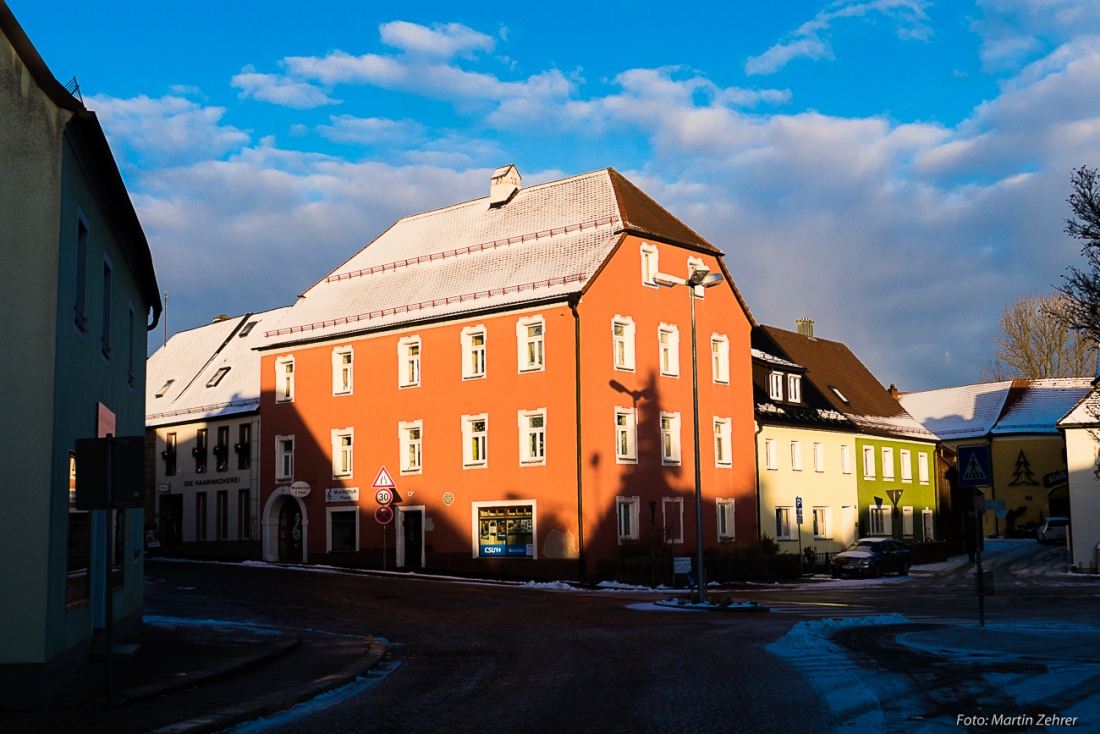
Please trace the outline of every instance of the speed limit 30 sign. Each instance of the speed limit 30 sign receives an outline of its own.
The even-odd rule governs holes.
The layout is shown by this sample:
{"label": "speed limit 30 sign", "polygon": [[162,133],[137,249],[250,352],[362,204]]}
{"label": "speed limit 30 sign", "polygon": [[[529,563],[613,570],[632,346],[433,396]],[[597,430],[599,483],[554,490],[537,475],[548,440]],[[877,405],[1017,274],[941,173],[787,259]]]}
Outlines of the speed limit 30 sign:
{"label": "speed limit 30 sign", "polygon": [[375,495],[377,503],[384,506],[390,504],[393,500],[393,491],[388,488],[379,488]]}

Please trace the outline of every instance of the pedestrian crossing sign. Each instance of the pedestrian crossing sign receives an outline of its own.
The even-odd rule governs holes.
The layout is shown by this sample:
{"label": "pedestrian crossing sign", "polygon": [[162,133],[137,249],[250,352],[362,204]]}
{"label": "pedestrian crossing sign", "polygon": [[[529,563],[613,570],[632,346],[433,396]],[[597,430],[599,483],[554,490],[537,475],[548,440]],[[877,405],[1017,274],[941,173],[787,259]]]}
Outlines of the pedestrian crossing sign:
{"label": "pedestrian crossing sign", "polygon": [[989,447],[983,445],[959,447],[958,452],[958,458],[959,486],[964,487],[987,487],[992,485],[992,477]]}

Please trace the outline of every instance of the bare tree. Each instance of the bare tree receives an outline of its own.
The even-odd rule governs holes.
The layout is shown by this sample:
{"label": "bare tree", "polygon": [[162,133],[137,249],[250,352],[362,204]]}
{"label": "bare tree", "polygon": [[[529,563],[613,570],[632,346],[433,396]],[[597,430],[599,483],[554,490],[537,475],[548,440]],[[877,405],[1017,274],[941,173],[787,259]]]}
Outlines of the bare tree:
{"label": "bare tree", "polygon": [[1069,324],[1071,320],[1067,317],[1068,297],[1060,292],[1056,293],[1023,295],[1005,306],[998,320],[999,333],[993,337],[996,347],[996,359],[987,364],[981,371],[981,379],[988,381],[996,381],[1019,377],[1034,378],[1092,376],[1096,370],[1097,346]]}
{"label": "bare tree", "polygon": [[1065,232],[1082,243],[1082,251],[1087,263],[1085,268],[1069,267],[1062,286],[1059,290],[1067,299],[1062,316],[1067,324],[1083,333],[1094,342],[1100,342],[1100,178],[1096,169],[1080,166],[1071,176],[1072,193],[1068,200],[1074,216],[1066,220]]}

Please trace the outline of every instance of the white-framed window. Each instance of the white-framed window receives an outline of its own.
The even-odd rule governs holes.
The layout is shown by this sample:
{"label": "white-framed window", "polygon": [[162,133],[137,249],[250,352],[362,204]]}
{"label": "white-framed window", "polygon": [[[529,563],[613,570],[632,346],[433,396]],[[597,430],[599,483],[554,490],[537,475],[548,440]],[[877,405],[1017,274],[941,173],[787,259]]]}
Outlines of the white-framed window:
{"label": "white-framed window", "polygon": [[518,415],[519,429],[519,444],[520,464],[525,465],[537,465],[546,463],[546,408],[542,408],[532,411],[519,411]]}
{"label": "white-framed window", "polygon": [[715,463],[716,467],[731,467],[733,462],[732,449],[732,418],[723,418],[715,416],[713,420]]}
{"label": "white-framed window", "polygon": [[812,508],[813,516],[813,534],[815,539],[829,539],[833,537],[832,526],[832,512],[830,507],[824,506],[816,506]]}
{"label": "white-framed window", "polygon": [[542,316],[520,319],[517,323],[517,336],[518,368],[520,372],[540,371],[545,369],[544,341],[545,335],[545,321]]}
{"label": "white-framed window", "polygon": [[733,498],[716,498],[717,521],[718,537],[719,542],[728,542],[736,539],[735,530],[735,502]]}
{"label": "white-framed window", "polygon": [[359,512],[357,507],[340,507],[336,508],[327,508],[327,529],[328,535],[327,552],[353,552],[359,550]]}
{"label": "white-framed window", "polygon": [[765,465],[768,470],[777,470],[777,451],[774,439],[768,438],[765,441]]}
{"label": "white-framed window", "polygon": [[613,351],[613,369],[629,371],[634,371],[635,367],[635,325],[631,317],[624,317],[616,314],[612,321]]}
{"label": "white-framed window", "polygon": [[780,372],[772,372],[769,376],[769,396],[772,400],[783,401],[783,382],[784,374]]}
{"label": "white-framed window", "polygon": [[484,378],[486,374],[486,329],[484,325],[478,325],[464,328],[461,333],[462,365],[462,376],[464,380]]}
{"label": "white-framed window", "polygon": [[616,497],[616,506],[618,526],[618,537],[620,545],[625,541],[639,540],[640,518],[640,497]]}
{"label": "white-framed window", "polygon": [[401,474],[418,474],[422,472],[422,433],[423,429],[421,420],[399,423],[399,437],[401,457],[400,468]]}
{"label": "white-framed window", "polygon": [[882,476],[884,481],[891,481],[895,478],[893,448],[889,447],[881,447],[882,459]]}
{"label": "white-framed window", "polygon": [[660,412],[661,446],[661,457],[663,465],[680,465],[680,413]]}
{"label": "white-framed window", "polygon": [[647,243],[643,243],[640,247],[642,283],[647,286],[658,287],[654,277],[658,271],[659,258],[656,246]]}
{"label": "white-framed window", "polygon": [[892,521],[890,508],[886,507],[879,508],[877,505],[869,505],[870,535],[891,535],[892,531]]}
{"label": "white-framed window", "polygon": [[353,348],[350,346],[334,347],[332,354],[333,382],[333,395],[351,395],[353,391]]}
{"label": "white-framed window", "polygon": [[801,399],[801,379],[799,375],[793,374],[787,374],[787,398],[789,402],[798,403]]}
{"label": "white-framed window", "polygon": [[728,384],[730,380],[729,375],[729,339],[724,335],[712,334],[711,341],[711,356],[712,378],[713,382],[723,384]]}
{"label": "white-framed window", "polygon": [[933,512],[930,508],[925,507],[922,512],[924,539],[925,542],[932,542],[935,540],[933,526]]}
{"label": "white-framed window", "polygon": [[900,477],[902,482],[912,483],[912,470],[911,451],[907,449],[900,449],[899,453],[900,467]]}
{"label": "white-framed window", "polygon": [[472,554],[474,558],[489,558],[500,557],[538,559],[537,534],[537,501],[530,499],[517,499],[506,501],[472,502]]}
{"label": "white-framed window", "polygon": [[277,357],[275,364],[276,378],[276,398],[277,402],[290,402],[294,400],[294,356]]}
{"label": "white-framed window", "polygon": [[802,458],[801,445],[800,441],[790,441],[791,467],[793,471],[802,471]]}
{"label": "white-framed window", "polygon": [[276,437],[276,481],[289,481],[293,480],[294,472],[294,446],[295,438],[293,435]]}
{"label": "white-framed window", "polygon": [[823,444],[816,442],[813,445],[813,450],[814,468],[815,472],[821,473],[825,471],[825,453]]}
{"label": "white-framed window", "polygon": [[775,508],[775,516],[776,540],[791,540],[793,537],[793,529],[791,523],[791,507],[780,506]]}
{"label": "white-framed window", "polygon": [[852,474],[852,468],[851,447],[848,445],[841,445],[841,463],[842,473],[847,474]]}
{"label": "white-framed window", "polygon": [[918,479],[920,484],[925,485],[929,484],[929,478],[928,453],[922,452],[918,452]]}
{"label": "white-framed window", "polygon": [[663,497],[662,502],[662,519],[666,542],[680,544],[684,543],[684,533],[683,518],[684,508],[683,497]]}
{"label": "white-framed window", "polygon": [[632,408],[615,407],[615,431],[616,463],[636,463],[637,459],[636,446],[636,411]]}
{"label": "white-framed window", "polygon": [[679,335],[677,326],[663,323],[659,327],[658,335],[659,339],[659,349],[660,371],[663,376],[679,377]]}
{"label": "white-framed window", "polygon": [[353,470],[353,428],[349,427],[341,429],[332,429],[332,454],[333,478],[347,478],[352,476]]}
{"label": "white-framed window", "polygon": [[403,337],[398,342],[398,365],[399,387],[403,388],[420,386],[421,377],[421,340],[419,336]]}
{"label": "white-framed window", "polygon": [[463,468],[479,468],[487,465],[487,413],[476,415],[462,415],[463,453]]}
{"label": "white-framed window", "polygon": [[911,506],[902,506],[902,520],[903,524],[902,533],[904,537],[911,538],[914,534],[914,508]]}
{"label": "white-framed window", "polygon": [[869,480],[876,480],[875,457],[874,448],[871,446],[863,446],[863,469],[864,479]]}

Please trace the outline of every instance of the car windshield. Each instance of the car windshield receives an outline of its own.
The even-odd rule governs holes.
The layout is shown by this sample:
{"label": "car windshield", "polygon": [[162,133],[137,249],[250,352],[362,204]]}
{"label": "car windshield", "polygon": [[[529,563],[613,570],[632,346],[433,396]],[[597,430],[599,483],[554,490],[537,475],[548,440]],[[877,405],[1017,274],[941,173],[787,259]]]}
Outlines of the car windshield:
{"label": "car windshield", "polygon": [[1053,518],[1047,520],[1047,527],[1063,527],[1068,525],[1068,520],[1059,518]]}
{"label": "car windshield", "polygon": [[850,551],[859,550],[876,550],[881,542],[877,540],[859,540],[850,545],[846,550]]}

